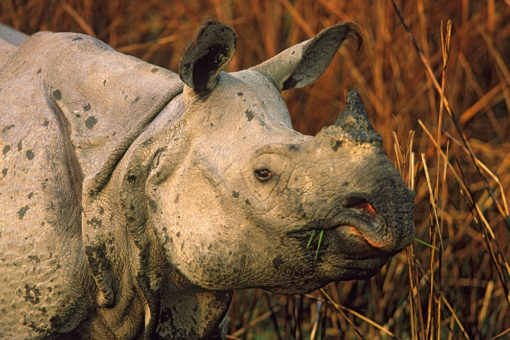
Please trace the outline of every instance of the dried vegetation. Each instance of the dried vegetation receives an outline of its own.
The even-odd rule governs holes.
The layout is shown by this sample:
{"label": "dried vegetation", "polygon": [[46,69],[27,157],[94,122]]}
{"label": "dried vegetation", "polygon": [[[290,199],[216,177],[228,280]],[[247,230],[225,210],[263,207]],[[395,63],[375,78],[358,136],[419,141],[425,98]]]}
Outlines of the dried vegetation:
{"label": "dried vegetation", "polygon": [[205,17],[220,19],[234,27],[239,36],[237,53],[229,69],[236,70],[257,64],[288,46],[312,36],[323,28],[341,21],[354,21],[360,26],[365,42],[359,52],[353,44],[347,44],[335,58],[330,68],[313,87],[284,93],[297,130],[313,134],[336,118],[348,90],[358,89],[373,123],[384,138],[386,149],[407,182],[416,192],[416,242],[398,255],[377,275],[369,280],[337,283],[303,296],[276,295],[260,290],[237,292],[230,313],[229,339],[389,339],[393,337],[404,339],[496,339],[510,336],[510,218],[508,208],[510,182],[510,0],[403,1],[267,0],[242,0],[189,1],[185,0],[111,1],[74,0],[30,1],[0,0],[0,21],[27,33],[43,30],[83,32],[95,36],[121,51],[176,71],[181,52]]}

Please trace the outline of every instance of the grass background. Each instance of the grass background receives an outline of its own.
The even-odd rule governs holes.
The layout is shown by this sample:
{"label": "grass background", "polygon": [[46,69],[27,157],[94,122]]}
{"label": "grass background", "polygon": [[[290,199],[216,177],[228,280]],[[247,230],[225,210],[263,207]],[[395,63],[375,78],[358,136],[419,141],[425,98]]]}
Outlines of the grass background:
{"label": "grass background", "polygon": [[233,27],[239,35],[237,53],[228,69],[232,71],[252,66],[340,21],[352,21],[359,24],[365,42],[359,52],[351,42],[345,45],[322,77],[311,87],[284,93],[296,130],[313,135],[340,113],[348,89],[358,89],[373,124],[384,139],[385,149],[407,182],[416,192],[416,237],[430,245],[417,242],[393,258],[381,272],[369,280],[333,283],[318,291],[302,296],[275,295],[261,290],[236,291],[230,313],[228,339],[393,339],[492,339],[510,337],[510,266],[510,220],[507,202],[510,198],[510,0],[395,1],[409,29],[405,29],[391,0],[338,1],[334,0],[214,0],[210,1],[164,0],[133,1],[51,0],[0,0],[0,21],[29,34],[42,30],[83,32],[101,39],[118,50],[175,71],[182,51],[205,17],[220,19]]}

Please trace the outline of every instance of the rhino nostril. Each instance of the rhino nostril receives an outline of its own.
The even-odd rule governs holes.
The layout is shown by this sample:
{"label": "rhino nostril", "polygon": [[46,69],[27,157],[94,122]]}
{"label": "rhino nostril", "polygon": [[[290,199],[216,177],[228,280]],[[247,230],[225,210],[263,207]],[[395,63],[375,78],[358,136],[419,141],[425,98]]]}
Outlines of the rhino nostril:
{"label": "rhino nostril", "polygon": [[368,215],[375,217],[377,214],[375,210],[372,205],[368,202],[363,202],[358,205],[351,208],[355,209],[359,209],[361,210]]}
{"label": "rhino nostril", "polygon": [[349,209],[354,209],[362,211],[365,214],[375,217],[377,214],[375,210],[371,204],[365,199],[360,197],[349,197],[342,202],[342,206]]}

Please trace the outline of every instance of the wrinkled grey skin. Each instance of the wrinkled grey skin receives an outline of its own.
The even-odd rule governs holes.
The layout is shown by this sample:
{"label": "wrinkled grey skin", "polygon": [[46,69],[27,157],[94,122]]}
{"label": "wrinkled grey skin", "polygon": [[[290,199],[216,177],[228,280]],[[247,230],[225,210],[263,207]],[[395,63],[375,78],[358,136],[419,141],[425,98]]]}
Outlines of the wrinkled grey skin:
{"label": "wrinkled grey skin", "polygon": [[[294,131],[280,91],[311,84],[326,68],[345,38],[358,36],[353,24],[337,25],[251,69],[228,74],[222,71],[234,54],[236,36],[231,29],[217,22],[206,23],[182,57],[179,75],[114,51],[110,47],[88,36],[70,33],[39,33],[29,38],[2,25],[0,31],[0,94],[0,207],[0,301],[1,313],[0,338],[62,338],[126,339],[139,338],[192,339],[220,337],[222,321],[228,308],[232,290],[259,287],[282,293],[305,293],[332,281],[367,278],[380,270],[386,260],[413,240],[413,195],[384,154],[380,136],[371,128],[357,93],[350,92],[345,109],[334,124],[312,137]],[[320,229],[325,231],[317,260],[315,254]],[[313,230],[317,230],[311,247],[306,247]]]}

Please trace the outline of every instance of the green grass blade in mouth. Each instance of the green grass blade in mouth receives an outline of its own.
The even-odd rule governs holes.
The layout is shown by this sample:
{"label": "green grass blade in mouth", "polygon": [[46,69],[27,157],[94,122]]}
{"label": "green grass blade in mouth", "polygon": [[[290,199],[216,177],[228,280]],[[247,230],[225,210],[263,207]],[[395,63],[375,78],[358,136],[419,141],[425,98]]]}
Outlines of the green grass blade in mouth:
{"label": "green grass blade in mouth", "polygon": [[[317,260],[318,256],[318,255],[322,241],[322,239],[324,234],[324,230],[321,230],[319,234],[319,238],[315,254],[315,260]],[[314,229],[312,232],[307,244],[307,249],[309,248],[311,244],[315,234],[316,230]]]}
{"label": "green grass blade in mouth", "polygon": [[315,257],[315,260],[317,260],[319,251],[321,245],[324,232],[324,230],[321,230],[319,236],[319,240],[317,246]]}
{"label": "green grass blade in mouth", "polygon": [[315,233],[315,229],[311,231],[313,232],[312,233],[308,241],[307,246],[306,248],[308,249],[311,244],[312,241]]}

